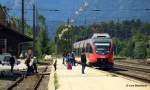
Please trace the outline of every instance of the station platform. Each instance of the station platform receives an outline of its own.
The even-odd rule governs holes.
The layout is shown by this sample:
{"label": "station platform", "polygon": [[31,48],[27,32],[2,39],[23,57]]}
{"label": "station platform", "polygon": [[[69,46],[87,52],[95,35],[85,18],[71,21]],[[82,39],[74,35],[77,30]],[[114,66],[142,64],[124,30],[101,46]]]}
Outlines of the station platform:
{"label": "station platform", "polygon": [[63,65],[62,62],[62,58],[58,58],[60,59],[57,59],[57,71],[55,73],[57,74],[58,80],[58,89],[56,90],[150,90],[150,84],[142,82],[126,77],[112,73],[110,73],[106,71],[99,70],[88,67],[86,67],[85,72],[85,74],[81,74],[81,66],[79,63],[77,66],[73,66],[72,70],[67,70],[67,69],[66,65]]}

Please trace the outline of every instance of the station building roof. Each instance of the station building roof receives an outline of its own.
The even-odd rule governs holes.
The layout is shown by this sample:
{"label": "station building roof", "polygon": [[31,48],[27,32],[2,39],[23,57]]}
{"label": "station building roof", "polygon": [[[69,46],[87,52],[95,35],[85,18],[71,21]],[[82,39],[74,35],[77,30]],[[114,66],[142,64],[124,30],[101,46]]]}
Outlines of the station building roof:
{"label": "station building roof", "polygon": [[4,25],[0,24],[0,38],[3,39],[1,38],[6,38],[10,40],[17,40],[18,42],[22,42],[33,41],[33,39],[32,38],[17,31],[7,27]]}

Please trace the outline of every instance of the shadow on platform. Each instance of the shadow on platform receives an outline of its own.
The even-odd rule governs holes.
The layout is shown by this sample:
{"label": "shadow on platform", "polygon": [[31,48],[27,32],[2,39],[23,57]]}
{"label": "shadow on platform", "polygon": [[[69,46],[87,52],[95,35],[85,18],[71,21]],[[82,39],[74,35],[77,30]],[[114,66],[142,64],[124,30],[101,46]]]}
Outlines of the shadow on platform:
{"label": "shadow on platform", "polygon": [[14,81],[18,78],[25,74],[25,71],[15,71],[12,73],[11,74],[10,70],[6,70],[8,71],[0,71],[0,80],[5,80]]}
{"label": "shadow on platform", "polygon": [[100,70],[113,72],[118,71],[127,71],[129,70],[119,68],[115,68],[117,67],[111,69],[107,69],[96,67],[98,68],[94,68]]}

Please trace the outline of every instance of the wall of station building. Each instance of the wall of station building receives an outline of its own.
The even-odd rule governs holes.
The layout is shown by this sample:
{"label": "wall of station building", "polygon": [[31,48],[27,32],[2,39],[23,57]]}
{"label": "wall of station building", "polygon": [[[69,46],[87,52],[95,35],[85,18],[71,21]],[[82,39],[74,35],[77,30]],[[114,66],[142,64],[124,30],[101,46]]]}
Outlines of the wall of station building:
{"label": "wall of station building", "polygon": [[20,57],[21,53],[22,54],[24,58],[26,52],[27,54],[30,50],[30,54],[32,50],[32,43],[29,42],[29,45],[28,43],[20,42],[15,42],[15,40],[13,40],[13,42],[10,41],[6,38],[2,38],[4,39],[0,38],[0,54],[5,53],[9,53],[17,57]]}

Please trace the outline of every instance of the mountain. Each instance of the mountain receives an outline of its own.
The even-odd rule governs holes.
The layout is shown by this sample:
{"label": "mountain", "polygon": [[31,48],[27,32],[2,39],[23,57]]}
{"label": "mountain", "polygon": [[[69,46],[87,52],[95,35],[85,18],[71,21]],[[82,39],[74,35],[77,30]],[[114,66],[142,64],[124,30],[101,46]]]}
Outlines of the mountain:
{"label": "mountain", "polygon": [[[49,37],[54,37],[56,31],[58,26],[59,25],[67,21],[67,18],[72,18],[76,21],[73,24],[79,25],[96,23],[99,22],[114,20],[115,21],[128,20],[135,19],[139,19],[145,22],[150,22],[150,0],[43,0],[37,0],[37,4],[38,12],[46,17],[49,30]],[[0,4],[5,5],[9,8],[13,9],[15,10],[10,10],[9,12],[11,16],[20,16],[20,10],[18,10],[20,7],[19,0],[0,0]],[[79,10],[80,7],[84,5],[85,2],[88,3],[88,7],[87,7],[78,15],[75,14],[75,11]],[[31,15],[32,15],[32,11],[28,10],[30,11],[26,11],[25,16],[25,18],[30,19],[32,20]],[[28,2],[33,0],[25,0],[25,8],[32,8],[32,7],[31,3]],[[45,9],[48,10],[52,10],[57,9],[61,11],[56,12],[50,11],[45,11]],[[51,20],[55,22],[50,22],[47,20]],[[32,21],[30,21],[29,24],[32,24]],[[100,10],[98,11],[91,11],[93,10]]]}
{"label": "mountain", "polygon": [[[84,0],[90,3],[87,9],[84,9],[86,10],[80,13],[80,14],[73,17],[75,20],[76,21],[72,24],[80,25],[89,24],[100,22],[109,21],[113,20],[116,21],[128,20],[135,19],[139,19],[144,22],[150,22],[150,0]],[[55,34],[54,34],[56,31],[56,27],[62,22],[58,22],[60,23],[55,23],[54,25],[50,26],[52,31],[54,32],[49,32],[49,34],[52,38]],[[65,14],[68,14],[68,18],[70,16],[72,16],[67,13]],[[77,10],[81,7],[79,7],[75,9]],[[91,11],[93,10],[100,10],[98,11]],[[55,27],[55,28],[51,28],[53,27]],[[66,12],[68,12],[67,10]]]}
{"label": "mountain", "polygon": [[[89,24],[100,22],[109,21],[113,20],[116,21],[128,20],[135,19],[139,19],[142,21],[146,22],[150,22],[150,0],[82,0],[75,0],[77,1],[71,0],[67,0],[67,4],[64,0],[63,1],[58,3],[60,5],[57,5],[53,3],[50,4],[53,4],[49,7],[55,8],[59,8],[62,10],[58,13],[53,13],[50,15],[52,20],[53,19],[62,20],[66,22],[68,17],[74,16],[73,17],[73,19],[76,21],[72,24],[80,25]],[[62,23],[65,23],[63,22],[52,22],[48,24],[49,28],[49,35],[52,39],[54,37],[58,26]],[[82,1],[87,1],[89,4],[89,6],[82,12],[78,15],[75,15],[75,11],[78,10],[79,10],[80,6],[81,6],[85,3]],[[91,11],[93,10],[100,10],[98,11]],[[48,17],[50,16],[44,15]],[[73,2],[75,3],[72,3]]]}
{"label": "mountain", "polygon": [[56,34],[56,33],[58,26],[59,26],[63,23],[65,22],[62,21],[49,21],[48,23],[47,21],[48,28],[48,32],[49,38],[54,39],[54,37]]}
{"label": "mountain", "polygon": [[[150,12],[150,0],[94,0],[92,4],[91,2],[91,6],[89,6],[89,8],[79,16],[78,16],[76,21],[78,22],[85,23],[85,21],[88,22],[97,22],[106,21],[115,20],[113,21],[123,20],[140,19],[145,22],[150,22],[150,16],[149,18]],[[90,11],[92,10],[100,10],[98,11]]]}

